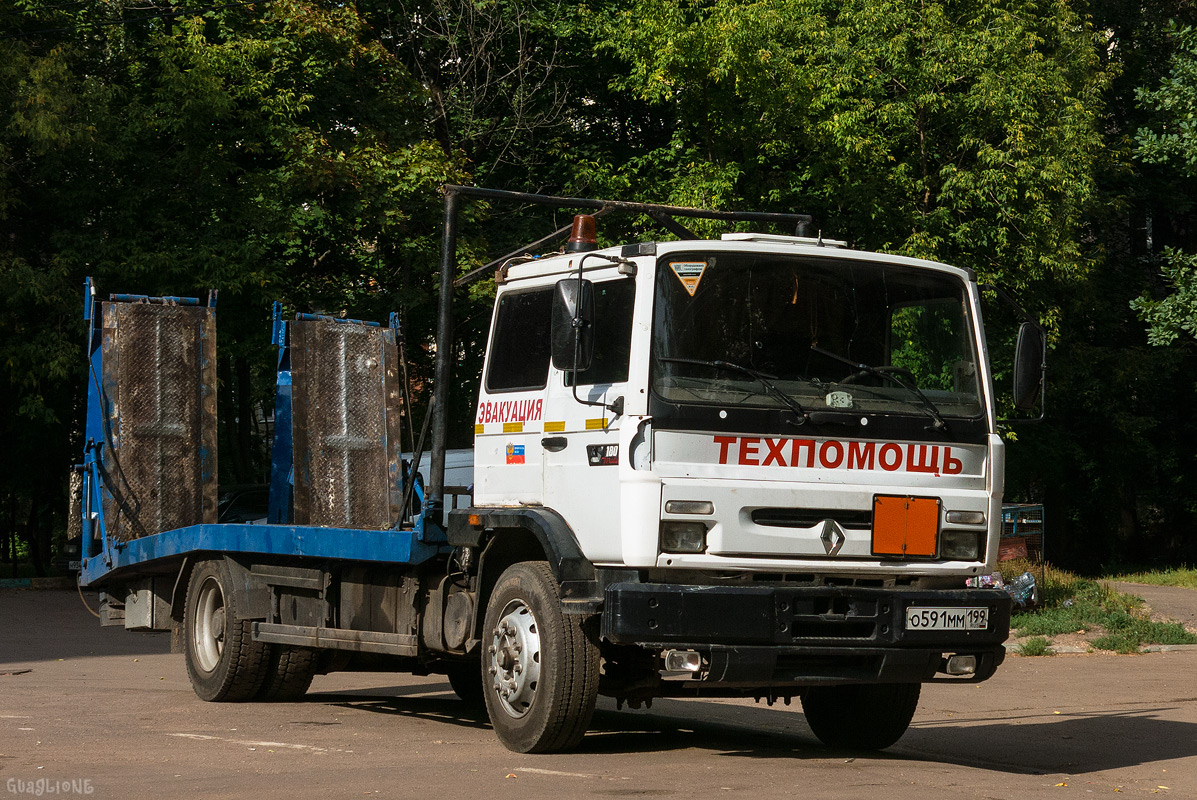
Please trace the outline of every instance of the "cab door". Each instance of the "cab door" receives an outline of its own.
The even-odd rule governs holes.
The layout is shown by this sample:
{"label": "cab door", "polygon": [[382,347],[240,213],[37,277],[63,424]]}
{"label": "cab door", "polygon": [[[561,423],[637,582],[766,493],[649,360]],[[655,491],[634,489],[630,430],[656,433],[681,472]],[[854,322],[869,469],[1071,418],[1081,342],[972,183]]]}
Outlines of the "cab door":
{"label": "cab door", "polygon": [[503,292],[497,302],[475,421],[475,480],[474,501],[475,505],[537,505],[541,504],[543,453],[540,443],[550,358],[550,314],[553,286]]}
{"label": "cab door", "polygon": [[595,313],[594,332],[594,355],[590,368],[578,374],[576,400],[571,372],[551,367],[543,412],[543,432],[539,442],[543,460],[544,505],[560,513],[575,533],[584,552],[592,561],[619,560],[620,552],[619,430],[622,420],[608,407],[627,395],[635,286],[635,278],[619,276],[608,280],[594,280]]}

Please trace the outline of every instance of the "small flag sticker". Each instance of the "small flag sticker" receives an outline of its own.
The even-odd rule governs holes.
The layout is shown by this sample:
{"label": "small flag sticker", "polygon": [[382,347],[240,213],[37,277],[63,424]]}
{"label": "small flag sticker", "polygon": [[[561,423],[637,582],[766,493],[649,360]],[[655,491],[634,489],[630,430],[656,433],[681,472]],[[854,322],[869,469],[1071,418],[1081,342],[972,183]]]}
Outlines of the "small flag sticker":
{"label": "small flag sticker", "polygon": [[506,447],[506,464],[525,464],[525,446],[508,443]]}
{"label": "small flag sticker", "polygon": [[671,262],[670,267],[690,296],[694,296],[707,266],[707,262]]}

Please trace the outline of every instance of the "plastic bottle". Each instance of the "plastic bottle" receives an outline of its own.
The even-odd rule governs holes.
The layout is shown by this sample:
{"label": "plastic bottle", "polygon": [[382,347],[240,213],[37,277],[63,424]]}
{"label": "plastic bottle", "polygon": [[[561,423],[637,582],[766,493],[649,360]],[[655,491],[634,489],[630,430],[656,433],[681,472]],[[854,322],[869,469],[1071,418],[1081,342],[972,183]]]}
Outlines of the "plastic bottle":
{"label": "plastic bottle", "polygon": [[1025,607],[1034,604],[1036,596],[1036,581],[1034,575],[1029,572],[1025,572],[1005,586],[1006,591],[1010,594],[1016,605]]}

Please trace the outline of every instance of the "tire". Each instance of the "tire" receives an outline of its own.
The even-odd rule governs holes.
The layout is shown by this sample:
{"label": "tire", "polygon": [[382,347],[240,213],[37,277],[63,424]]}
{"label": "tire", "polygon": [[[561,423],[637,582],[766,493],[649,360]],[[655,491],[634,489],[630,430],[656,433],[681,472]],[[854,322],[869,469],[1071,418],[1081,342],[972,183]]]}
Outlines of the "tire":
{"label": "tire", "polygon": [[468,705],[475,708],[481,708],[485,705],[481,667],[477,660],[453,662],[446,663],[446,676],[450,685],[457,696]]}
{"label": "tire", "polygon": [[567,750],[579,744],[593,716],[598,692],[599,652],[597,642],[587,634],[584,617],[563,614],[557,583],[546,562],[522,562],[509,567],[500,577],[489,597],[485,619],[482,662],[484,669],[483,691],[488,714],[496,734],[505,747],[518,753],[547,753]]}
{"label": "tire", "polygon": [[231,573],[223,560],[207,560],[196,565],[189,579],[184,616],[184,631],[187,671],[196,694],[203,700],[213,702],[238,702],[252,700],[259,690],[266,675],[269,651],[267,645],[252,640],[252,621],[237,621],[237,611],[240,600],[233,588]]}
{"label": "tire", "polygon": [[268,662],[263,682],[256,696],[257,700],[265,702],[293,702],[302,698],[308,690],[317,671],[318,651],[310,649],[274,644],[269,646]]}
{"label": "tire", "polygon": [[897,742],[907,730],[918,704],[921,684],[874,684],[813,687],[807,690],[801,701],[808,724],[819,739],[829,747],[859,750],[881,750]]}

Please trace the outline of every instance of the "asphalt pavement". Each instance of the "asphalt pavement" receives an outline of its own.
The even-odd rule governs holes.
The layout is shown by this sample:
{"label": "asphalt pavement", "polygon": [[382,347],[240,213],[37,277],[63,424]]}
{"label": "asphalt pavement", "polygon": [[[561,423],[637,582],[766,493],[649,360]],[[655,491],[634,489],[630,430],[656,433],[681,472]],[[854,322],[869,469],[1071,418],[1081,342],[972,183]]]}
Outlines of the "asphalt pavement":
{"label": "asphalt pavement", "polygon": [[0,595],[0,797],[88,795],[105,798],[302,798],[309,797],[488,798],[635,797],[876,798],[892,799],[1082,797],[1117,793],[1197,798],[1197,649],[1131,656],[1101,654],[1009,659],[992,680],[977,685],[927,685],[912,728],[897,745],[878,755],[830,750],[820,745],[804,722],[799,703],[771,707],[736,701],[657,701],[650,710],[619,710],[603,699],[590,733],[572,754],[521,756],[499,746],[484,716],[457,700],[443,679],[379,673],[342,673],[317,677],[306,700],[291,704],[214,704],[201,702],[189,687],[182,656],[170,654],[166,634],[137,634],[99,626],[73,592],[1,590]]}

